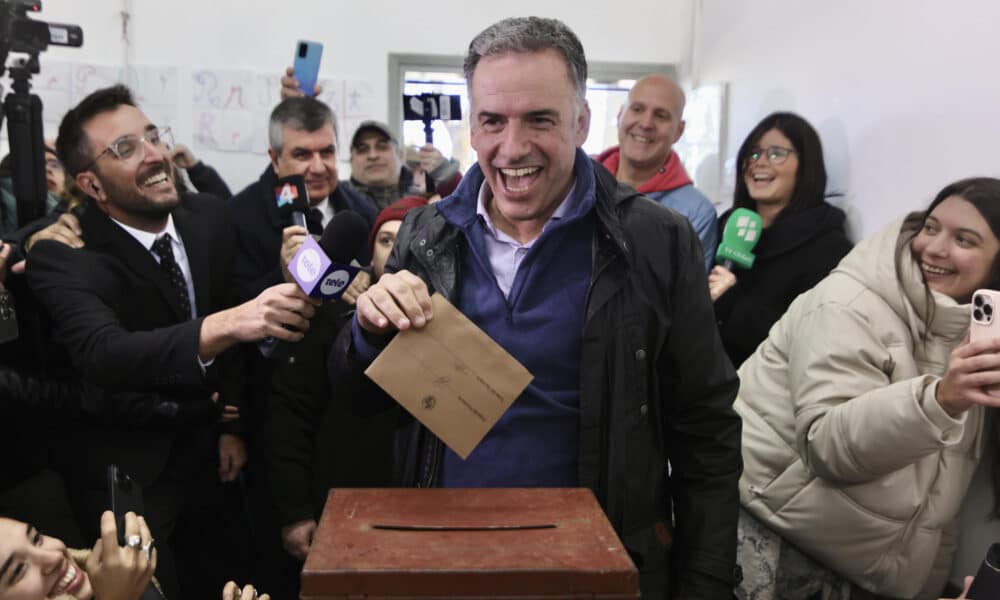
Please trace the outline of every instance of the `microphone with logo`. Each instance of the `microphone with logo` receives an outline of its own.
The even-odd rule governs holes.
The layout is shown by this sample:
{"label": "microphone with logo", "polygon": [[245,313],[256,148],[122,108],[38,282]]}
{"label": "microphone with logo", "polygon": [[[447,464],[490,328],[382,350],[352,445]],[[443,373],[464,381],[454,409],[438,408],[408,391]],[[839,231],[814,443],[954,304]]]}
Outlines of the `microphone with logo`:
{"label": "microphone with logo", "polygon": [[309,199],[304,176],[300,174],[279,178],[274,189],[275,199],[281,217],[290,218],[291,224],[307,228],[306,214],[310,209]]}
{"label": "microphone with logo", "polygon": [[760,215],[753,211],[743,208],[736,208],[731,214],[725,226],[721,240],[716,253],[716,263],[731,271],[736,266],[749,270],[754,264],[755,256],[752,251],[759,241],[763,227]]}
{"label": "microphone with logo", "polygon": [[[352,210],[341,210],[330,221],[318,243],[308,235],[287,267],[299,286],[308,296],[325,301],[339,300],[361,268],[350,264],[364,249],[367,242],[369,226],[362,216]],[[265,338],[258,347],[264,356],[275,356],[281,342],[273,338]]]}

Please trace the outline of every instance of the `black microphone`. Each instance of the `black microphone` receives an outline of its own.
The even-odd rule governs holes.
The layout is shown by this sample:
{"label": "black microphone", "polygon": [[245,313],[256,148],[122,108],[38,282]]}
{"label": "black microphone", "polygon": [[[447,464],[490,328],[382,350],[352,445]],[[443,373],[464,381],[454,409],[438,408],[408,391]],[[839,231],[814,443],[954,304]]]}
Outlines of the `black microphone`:
{"label": "black microphone", "polygon": [[[369,228],[367,223],[362,216],[352,210],[343,210],[337,212],[328,224],[319,242],[320,249],[325,253],[332,263],[343,265],[349,265],[364,249],[367,243]],[[264,356],[278,358],[287,354],[287,348],[277,338],[267,337],[259,345],[259,349]]]}
{"label": "black microphone", "polygon": [[332,262],[346,265],[350,263],[363,253],[368,240],[369,232],[369,225],[361,215],[352,210],[342,210],[337,212],[331,221],[327,225],[319,242],[321,248]]}
{"label": "black microphone", "polygon": [[298,174],[279,178],[274,189],[276,203],[280,213],[283,217],[288,216],[292,224],[306,228],[306,214],[310,208],[308,192],[306,187],[304,175]]}

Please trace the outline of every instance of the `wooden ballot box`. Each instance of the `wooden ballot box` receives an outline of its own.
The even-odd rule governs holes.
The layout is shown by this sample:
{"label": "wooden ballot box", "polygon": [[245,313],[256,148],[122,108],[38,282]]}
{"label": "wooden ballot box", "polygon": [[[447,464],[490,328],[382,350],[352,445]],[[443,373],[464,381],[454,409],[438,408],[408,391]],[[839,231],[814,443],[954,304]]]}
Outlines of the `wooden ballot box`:
{"label": "wooden ballot box", "polygon": [[341,598],[639,598],[639,574],[590,490],[586,489],[406,489],[335,489],[330,492],[302,573],[301,597],[305,600]]}

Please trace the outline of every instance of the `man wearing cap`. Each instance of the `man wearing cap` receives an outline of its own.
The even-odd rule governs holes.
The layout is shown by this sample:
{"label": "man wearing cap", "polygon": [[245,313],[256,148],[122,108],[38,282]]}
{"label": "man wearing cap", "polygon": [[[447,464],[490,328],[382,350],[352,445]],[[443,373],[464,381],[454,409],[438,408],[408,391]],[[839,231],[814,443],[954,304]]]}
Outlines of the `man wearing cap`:
{"label": "man wearing cap", "polygon": [[[413,172],[404,164],[402,151],[396,138],[386,124],[372,120],[361,123],[353,135],[351,143],[351,175],[349,186],[370,198],[379,211],[403,196],[413,192],[414,180]],[[428,144],[420,148],[420,163],[433,183],[436,192],[443,197],[449,195],[457,186],[461,178],[458,162],[454,159],[447,159],[433,146]]]}
{"label": "man wearing cap", "polygon": [[[388,124],[368,119],[360,124],[351,138],[351,177],[347,184],[354,190],[370,199],[376,213],[408,194],[422,195],[429,190],[414,186],[413,172],[405,165],[403,149]],[[429,143],[419,149],[421,169],[428,175],[436,193],[443,197],[450,195],[457,187],[461,179],[458,162],[454,159],[445,159],[439,150]],[[303,96],[292,67],[288,67],[281,81],[280,95],[284,99]],[[314,96],[322,93],[322,86],[315,85]]]}

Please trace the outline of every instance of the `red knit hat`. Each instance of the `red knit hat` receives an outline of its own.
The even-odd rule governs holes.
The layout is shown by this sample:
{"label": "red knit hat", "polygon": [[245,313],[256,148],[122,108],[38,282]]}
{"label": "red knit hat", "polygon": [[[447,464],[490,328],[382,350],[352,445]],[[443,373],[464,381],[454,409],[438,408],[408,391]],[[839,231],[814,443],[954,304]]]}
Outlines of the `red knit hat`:
{"label": "red knit hat", "polygon": [[369,250],[374,253],[374,246],[378,231],[386,222],[397,220],[402,220],[407,213],[414,208],[425,206],[429,203],[426,198],[418,196],[405,196],[388,206],[379,213],[370,232],[369,241]]}

